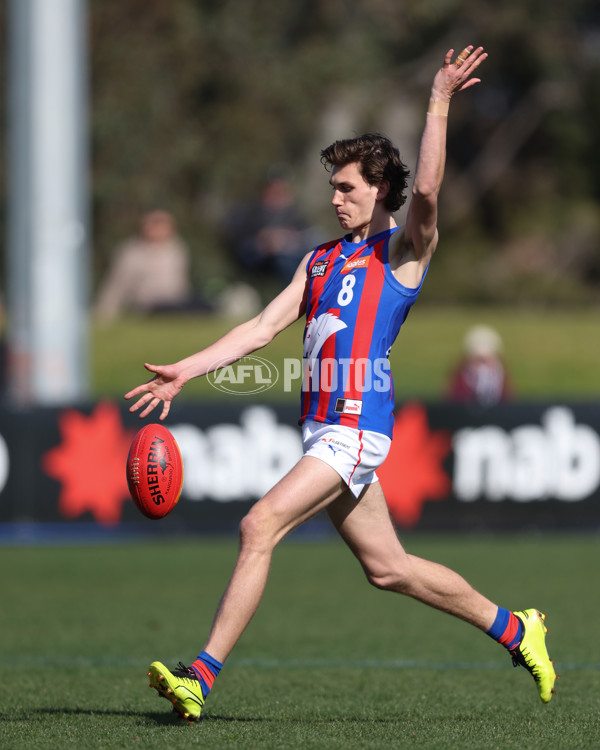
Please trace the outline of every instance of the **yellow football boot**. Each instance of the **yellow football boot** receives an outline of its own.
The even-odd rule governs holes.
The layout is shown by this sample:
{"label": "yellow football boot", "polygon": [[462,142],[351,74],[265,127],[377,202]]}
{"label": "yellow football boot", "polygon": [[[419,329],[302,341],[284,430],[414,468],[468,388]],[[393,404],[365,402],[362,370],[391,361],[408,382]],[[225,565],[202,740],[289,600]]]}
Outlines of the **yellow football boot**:
{"label": "yellow football boot", "polygon": [[511,652],[514,667],[520,665],[526,668],[532,675],[536,683],[541,700],[545,703],[549,702],[555,693],[554,686],[557,677],[551,660],[548,655],[545,642],[545,636],[548,631],[544,623],[547,616],[536,609],[528,609],[523,611],[518,611],[513,613],[520,621],[522,625],[522,637],[520,642]]}
{"label": "yellow football boot", "polygon": [[151,664],[147,674],[149,678],[149,686],[156,689],[160,696],[167,698],[173,705],[175,711],[191,723],[199,719],[204,702],[204,698],[200,682],[192,669],[179,662],[177,669],[170,671],[160,662],[156,661]]}

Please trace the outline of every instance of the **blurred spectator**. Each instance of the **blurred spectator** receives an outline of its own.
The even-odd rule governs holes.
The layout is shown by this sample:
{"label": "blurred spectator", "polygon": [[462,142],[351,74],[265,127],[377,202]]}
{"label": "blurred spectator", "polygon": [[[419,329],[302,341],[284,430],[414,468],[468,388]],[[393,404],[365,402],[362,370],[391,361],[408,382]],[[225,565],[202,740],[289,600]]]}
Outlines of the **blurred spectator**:
{"label": "blurred spectator", "polygon": [[506,367],[502,357],[502,341],[500,335],[492,328],[482,325],[477,325],[468,331],[464,339],[464,354],[451,377],[447,395],[448,399],[455,402],[474,403],[484,406],[492,406],[509,399],[512,394]]}
{"label": "blurred spectator", "polygon": [[113,319],[126,310],[146,313],[151,312],[189,309],[193,302],[192,287],[189,279],[190,271],[189,250],[177,233],[174,217],[165,210],[153,210],[142,216],[138,235],[127,240],[118,248],[106,278],[99,291],[96,308],[97,317],[105,321]]}
{"label": "blurred spectator", "polygon": [[312,247],[309,235],[308,224],[297,205],[296,198],[286,167],[278,167],[271,171],[262,189],[258,200],[231,211],[227,218],[225,230],[236,261],[241,268],[275,276],[278,280],[286,284],[290,281],[301,259]]}

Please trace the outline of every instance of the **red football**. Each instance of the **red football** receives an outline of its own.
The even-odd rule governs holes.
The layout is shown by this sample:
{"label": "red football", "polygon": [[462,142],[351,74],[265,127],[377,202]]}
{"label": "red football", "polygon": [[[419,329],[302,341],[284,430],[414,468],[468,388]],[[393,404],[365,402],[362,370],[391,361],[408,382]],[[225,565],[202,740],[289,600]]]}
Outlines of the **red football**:
{"label": "red football", "polygon": [[126,471],[128,485],[131,496],[141,513],[151,519],[159,519],[171,512],[179,500],[183,481],[183,464],[178,445],[170,431],[162,424],[147,424],[137,433],[132,442],[128,455]]}

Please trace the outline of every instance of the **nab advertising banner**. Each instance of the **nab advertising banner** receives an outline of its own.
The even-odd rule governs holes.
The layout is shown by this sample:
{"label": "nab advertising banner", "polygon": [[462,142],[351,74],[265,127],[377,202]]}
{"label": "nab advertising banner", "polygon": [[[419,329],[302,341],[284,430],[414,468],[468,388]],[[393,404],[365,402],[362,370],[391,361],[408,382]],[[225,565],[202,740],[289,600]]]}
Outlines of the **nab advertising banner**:
{"label": "nab advertising banner", "polygon": [[[184,463],[184,482],[180,503],[167,518],[155,522],[142,517],[129,497],[124,469],[130,442],[143,423],[116,403],[109,401],[83,407],[24,410],[0,409],[0,522],[92,523],[111,529],[136,524],[150,528],[210,531],[235,528],[245,511],[302,457],[296,407],[175,404],[166,424],[178,441]],[[409,401],[397,407],[391,451],[378,473],[387,498],[391,514],[399,529],[446,530],[600,529],[600,404],[517,404],[487,409]]]}

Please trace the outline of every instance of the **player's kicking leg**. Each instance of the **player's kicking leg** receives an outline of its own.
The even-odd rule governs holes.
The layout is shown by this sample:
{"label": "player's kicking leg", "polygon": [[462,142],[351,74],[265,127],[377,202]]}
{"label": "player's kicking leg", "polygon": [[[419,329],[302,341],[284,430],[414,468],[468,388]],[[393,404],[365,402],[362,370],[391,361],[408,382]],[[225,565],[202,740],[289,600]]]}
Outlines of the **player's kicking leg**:
{"label": "player's kicking leg", "polygon": [[506,647],[513,658],[513,663],[522,665],[533,675],[541,699],[545,704],[551,699],[556,677],[546,650],[544,616],[533,609],[512,613],[498,607],[474,589],[458,574],[443,566],[406,553],[399,540],[390,519],[386,501],[379,483],[374,483],[367,486],[358,500],[350,492],[346,492],[328,506],[328,513],[337,530],[360,562],[369,581],[379,588],[405,594],[426,604],[465,620],[492,636]]}

